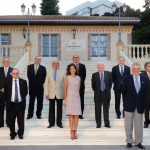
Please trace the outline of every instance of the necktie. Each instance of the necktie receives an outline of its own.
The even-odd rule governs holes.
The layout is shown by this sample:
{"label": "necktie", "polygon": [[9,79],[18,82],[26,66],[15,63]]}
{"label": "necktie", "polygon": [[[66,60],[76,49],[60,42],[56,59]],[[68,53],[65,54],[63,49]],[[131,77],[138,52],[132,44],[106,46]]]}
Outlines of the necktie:
{"label": "necktie", "polygon": [[18,103],[18,89],[17,84],[17,80],[15,80],[15,102]]}
{"label": "necktie", "polygon": [[135,88],[137,93],[138,93],[140,89],[140,85],[138,79],[138,77],[135,77]]}
{"label": "necktie", "polygon": [[35,76],[37,74],[38,66],[37,64],[35,67]]}
{"label": "necktie", "polygon": [[7,68],[5,66],[4,71],[5,73],[5,77],[7,77]]}
{"label": "necktie", "polygon": [[79,72],[79,65],[80,64],[76,63],[77,72]]}
{"label": "necktie", "polygon": [[124,71],[123,70],[123,66],[121,66],[121,76],[123,76]]}
{"label": "necktie", "polygon": [[101,82],[100,87],[102,92],[106,90],[105,89],[104,76],[102,72],[100,75],[101,78],[100,79]]}
{"label": "necktie", "polygon": [[54,81],[56,81],[57,71],[55,69],[54,74]]}

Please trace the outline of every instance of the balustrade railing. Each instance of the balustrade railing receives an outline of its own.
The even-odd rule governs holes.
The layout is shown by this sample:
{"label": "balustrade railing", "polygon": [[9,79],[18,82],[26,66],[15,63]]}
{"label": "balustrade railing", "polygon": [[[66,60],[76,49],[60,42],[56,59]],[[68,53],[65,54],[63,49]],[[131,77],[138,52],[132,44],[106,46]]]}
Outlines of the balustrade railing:
{"label": "balustrade railing", "polygon": [[11,64],[11,66],[15,66],[15,65],[23,55],[24,54],[26,50],[25,51],[25,46],[16,46],[4,45],[0,45],[0,59],[1,61],[3,57],[9,57]]}
{"label": "balustrade railing", "polygon": [[130,59],[145,60],[150,59],[150,44],[148,45],[139,45],[131,44],[133,45],[129,45],[125,46],[125,51],[127,55]]}

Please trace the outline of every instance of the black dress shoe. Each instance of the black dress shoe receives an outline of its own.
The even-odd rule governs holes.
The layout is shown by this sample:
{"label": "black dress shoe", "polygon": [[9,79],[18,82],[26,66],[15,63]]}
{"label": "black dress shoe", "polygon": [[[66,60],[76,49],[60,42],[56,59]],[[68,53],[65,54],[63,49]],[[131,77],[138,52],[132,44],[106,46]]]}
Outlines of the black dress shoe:
{"label": "black dress shoe", "polygon": [[0,128],[4,127],[4,125],[0,125]]}
{"label": "black dress shoe", "polygon": [[27,119],[31,119],[32,117],[31,116],[27,116],[26,120]]}
{"label": "black dress shoe", "polygon": [[18,135],[19,139],[23,139],[23,135],[19,135],[19,137]]}
{"label": "black dress shoe", "polygon": [[105,125],[105,127],[110,128],[112,127],[109,125]]}
{"label": "black dress shoe", "polygon": [[148,128],[149,124],[144,124],[144,128]]}
{"label": "black dress shoe", "polygon": [[41,116],[37,116],[38,119],[42,119],[42,117]]}
{"label": "black dress shoe", "polygon": [[131,143],[127,143],[126,147],[128,148],[132,148],[132,144]]}
{"label": "black dress shoe", "polygon": [[97,125],[96,128],[101,128],[101,125]]}
{"label": "black dress shoe", "polygon": [[60,128],[63,128],[63,126],[61,125],[56,125]]}
{"label": "black dress shoe", "polygon": [[117,115],[117,119],[120,119],[120,115]]}
{"label": "black dress shoe", "polygon": [[54,125],[51,125],[47,126],[47,128],[51,128],[55,126]]}
{"label": "black dress shoe", "polygon": [[135,146],[141,149],[145,149],[145,147],[140,143],[137,145]]}
{"label": "black dress shoe", "polygon": [[16,132],[14,135],[10,136],[10,139],[13,140],[14,140],[17,134]]}
{"label": "black dress shoe", "polygon": [[79,119],[84,119],[82,115],[79,115]]}

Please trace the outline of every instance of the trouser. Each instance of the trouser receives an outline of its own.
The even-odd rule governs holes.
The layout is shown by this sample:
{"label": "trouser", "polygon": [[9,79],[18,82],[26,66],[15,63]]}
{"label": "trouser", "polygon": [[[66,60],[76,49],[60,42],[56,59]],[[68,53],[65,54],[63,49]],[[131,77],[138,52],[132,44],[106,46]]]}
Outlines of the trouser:
{"label": "trouser", "polygon": [[36,116],[39,117],[41,116],[41,114],[43,107],[43,92],[36,94],[30,94],[30,97],[28,111],[28,115],[29,117],[33,117],[34,112],[34,108],[35,98],[37,98],[37,105]]}
{"label": "trouser", "polygon": [[[144,113],[145,119],[144,124],[149,124],[150,122],[149,114],[150,112],[150,104],[149,103],[147,104],[146,102],[145,107]],[[145,100],[148,101],[150,100]]]}
{"label": "trouser", "polygon": [[9,109],[8,118],[8,125],[10,129],[10,136],[15,136],[16,134],[15,127],[15,123],[17,117],[18,129],[17,134],[20,136],[24,134],[24,119],[25,111],[22,106],[22,102],[18,103],[13,103],[13,102],[9,105],[11,105]]}
{"label": "trouser", "polygon": [[96,124],[99,126],[101,126],[101,108],[103,104],[103,109],[104,123],[105,125],[109,125],[110,124],[109,117],[109,110],[110,102],[110,98],[108,98],[108,96],[106,92],[101,92],[101,95],[99,99],[95,100],[95,116]]}
{"label": "trouser", "polygon": [[122,91],[121,93],[121,88],[117,90],[114,90],[115,98],[115,107],[116,115],[119,116],[121,115],[120,107],[121,99]]}
{"label": "trouser", "polygon": [[55,101],[57,104],[57,111],[56,122],[58,126],[62,125],[62,106],[63,100],[62,99],[58,99],[55,97],[54,99],[50,99],[49,102],[49,117],[48,122],[49,120],[49,125],[50,125],[54,126],[55,124]]}
{"label": "trouser", "polygon": [[143,139],[143,125],[142,127],[143,119],[143,114],[139,114],[136,109],[133,113],[125,111],[125,131],[127,139],[127,141],[126,139],[127,143],[133,143],[133,135],[132,137],[133,130],[133,126],[134,126],[135,142],[136,146],[137,145],[140,143],[142,143]]}
{"label": "trouser", "polygon": [[7,113],[8,115],[7,111],[8,111],[6,106],[6,102],[4,98],[4,94],[0,92],[0,126],[4,126],[4,111],[6,108],[6,125],[8,122],[8,116]]}
{"label": "trouser", "polygon": [[84,96],[85,88],[81,88],[79,92],[80,94],[81,107],[81,112],[83,116],[84,108]]}

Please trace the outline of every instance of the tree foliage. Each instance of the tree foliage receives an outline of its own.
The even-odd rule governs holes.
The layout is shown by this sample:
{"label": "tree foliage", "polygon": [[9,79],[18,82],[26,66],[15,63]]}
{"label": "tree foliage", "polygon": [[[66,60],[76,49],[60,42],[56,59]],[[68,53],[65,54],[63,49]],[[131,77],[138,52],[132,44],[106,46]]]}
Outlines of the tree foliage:
{"label": "tree foliage", "polygon": [[41,10],[41,15],[60,15],[59,10],[59,5],[58,7],[59,0],[42,0],[41,4],[39,5],[41,5],[40,10],[41,8],[40,12]]}

